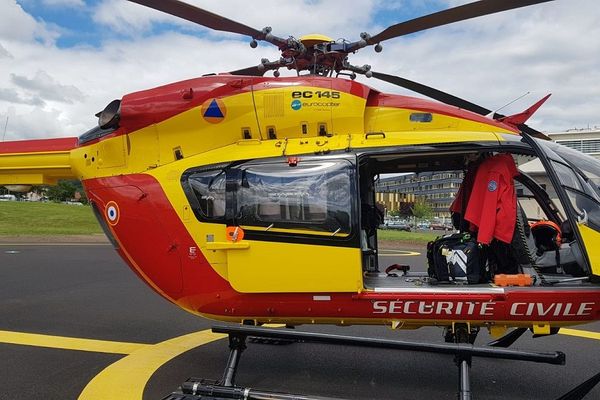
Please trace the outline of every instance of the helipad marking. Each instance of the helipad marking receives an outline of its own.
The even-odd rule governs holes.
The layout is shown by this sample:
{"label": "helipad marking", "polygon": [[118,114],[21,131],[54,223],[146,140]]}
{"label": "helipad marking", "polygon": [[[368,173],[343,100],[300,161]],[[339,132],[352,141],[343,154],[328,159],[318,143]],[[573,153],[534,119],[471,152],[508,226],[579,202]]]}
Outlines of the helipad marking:
{"label": "helipad marking", "polygon": [[0,343],[34,346],[52,348],[93,352],[123,354],[130,354],[147,346],[147,344],[123,342],[98,340],[59,336],[37,334],[6,331],[0,330]]}
{"label": "helipad marking", "polygon": [[128,399],[133,400],[142,399],[145,386],[155,371],[170,360],[191,349],[226,337],[226,335],[212,333],[209,329],[174,338],[154,345],[148,345],[143,347],[131,354],[110,365],[92,379],[84,389],[78,399],[85,400]]}
{"label": "helipad marking", "polygon": [[399,250],[385,249],[380,251],[379,256],[389,257],[394,256],[417,256],[421,255],[421,253],[413,251],[403,250]]}
{"label": "helipad marking", "polygon": [[[0,330],[0,343],[45,347],[61,349],[108,353],[127,354],[124,358],[110,365],[90,381],[77,400],[94,400],[114,398],[142,399],[144,388],[155,371],[170,360],[192,349],[226,337],[224,334],[216,334],[208,330],[193,333],[164,341],[157,344],[148,344],[106,341],[89,339],[6,331]],[[560,334],[596,340],[600,340],[600,332],[595,332],[565,328],[561,328]]]}
{"label": "helipad marking", "polygon": [[591,339],[600,340],[600,334],[599,332],[595,332],[580,330],[565,328],[561,328],[559,332],[561,334],[571,336],[581,337]]}

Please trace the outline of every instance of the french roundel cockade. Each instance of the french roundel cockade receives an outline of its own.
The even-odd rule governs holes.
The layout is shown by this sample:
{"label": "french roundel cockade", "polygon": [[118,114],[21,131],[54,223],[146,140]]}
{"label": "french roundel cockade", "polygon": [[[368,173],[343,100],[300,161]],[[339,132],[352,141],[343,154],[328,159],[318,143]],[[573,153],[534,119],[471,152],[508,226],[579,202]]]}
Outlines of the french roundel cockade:
{"label": "french roundel cockade", "polygon": [[113,201],[109,201],[106,205],[106,217],[110,225],[115,225],[118,223],[120,215],[119,214],[119,209],[117,204]]}

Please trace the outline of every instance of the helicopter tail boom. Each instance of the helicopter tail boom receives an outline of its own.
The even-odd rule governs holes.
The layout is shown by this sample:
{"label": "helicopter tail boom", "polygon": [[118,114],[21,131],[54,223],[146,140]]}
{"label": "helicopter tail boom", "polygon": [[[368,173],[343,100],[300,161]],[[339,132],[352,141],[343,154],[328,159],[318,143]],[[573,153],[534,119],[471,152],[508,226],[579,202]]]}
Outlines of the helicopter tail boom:
{"label": "helicopter tail boom", "polygon": [[71,170],[70,151],[77,146],[77,138],[67,138],[47,139],[4,142],[0,143],[0,185],[28,185],[55,184],[60,179],[77,179],[76,174]]}

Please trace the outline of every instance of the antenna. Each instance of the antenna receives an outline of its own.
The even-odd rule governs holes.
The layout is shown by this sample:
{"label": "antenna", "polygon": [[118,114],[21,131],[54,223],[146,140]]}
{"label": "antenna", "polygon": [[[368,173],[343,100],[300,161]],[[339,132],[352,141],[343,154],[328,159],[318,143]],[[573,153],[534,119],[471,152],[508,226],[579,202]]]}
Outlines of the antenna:
{"label": "antenna", "polygon": [[9,117],[7,114],[6,119],[3,135],[2,141],[4,142],[5,141],[6,131],[7,133],[7,128]]}
{"label": "antenna", "polygon": [[494,111],[490,112],[487,116],[491,117],[499,111],[508,106],[521,99],[526,96],[530,94],[530,92],[526,92],[526,93],[520,96],[506,104],[499,108]]}

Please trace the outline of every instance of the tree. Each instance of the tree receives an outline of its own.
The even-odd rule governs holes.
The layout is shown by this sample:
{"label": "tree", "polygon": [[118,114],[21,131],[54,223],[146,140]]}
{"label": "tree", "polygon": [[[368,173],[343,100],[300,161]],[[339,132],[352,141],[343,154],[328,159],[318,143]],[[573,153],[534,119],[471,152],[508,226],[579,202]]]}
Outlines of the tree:
{"label": "tree", "polygon": [[430,218],[433,214],[433,210],[432,208],[425,199],[417,199],[411,209],[412,215],[418,219]]}
{"label": "tree", "polygon": [[47,191],[48,198],[52,201],[59,202],[63,202],[72,199],[76,190],[76,186],[73,182],[64,180],[60,180],[55,186],[50,186]]}

